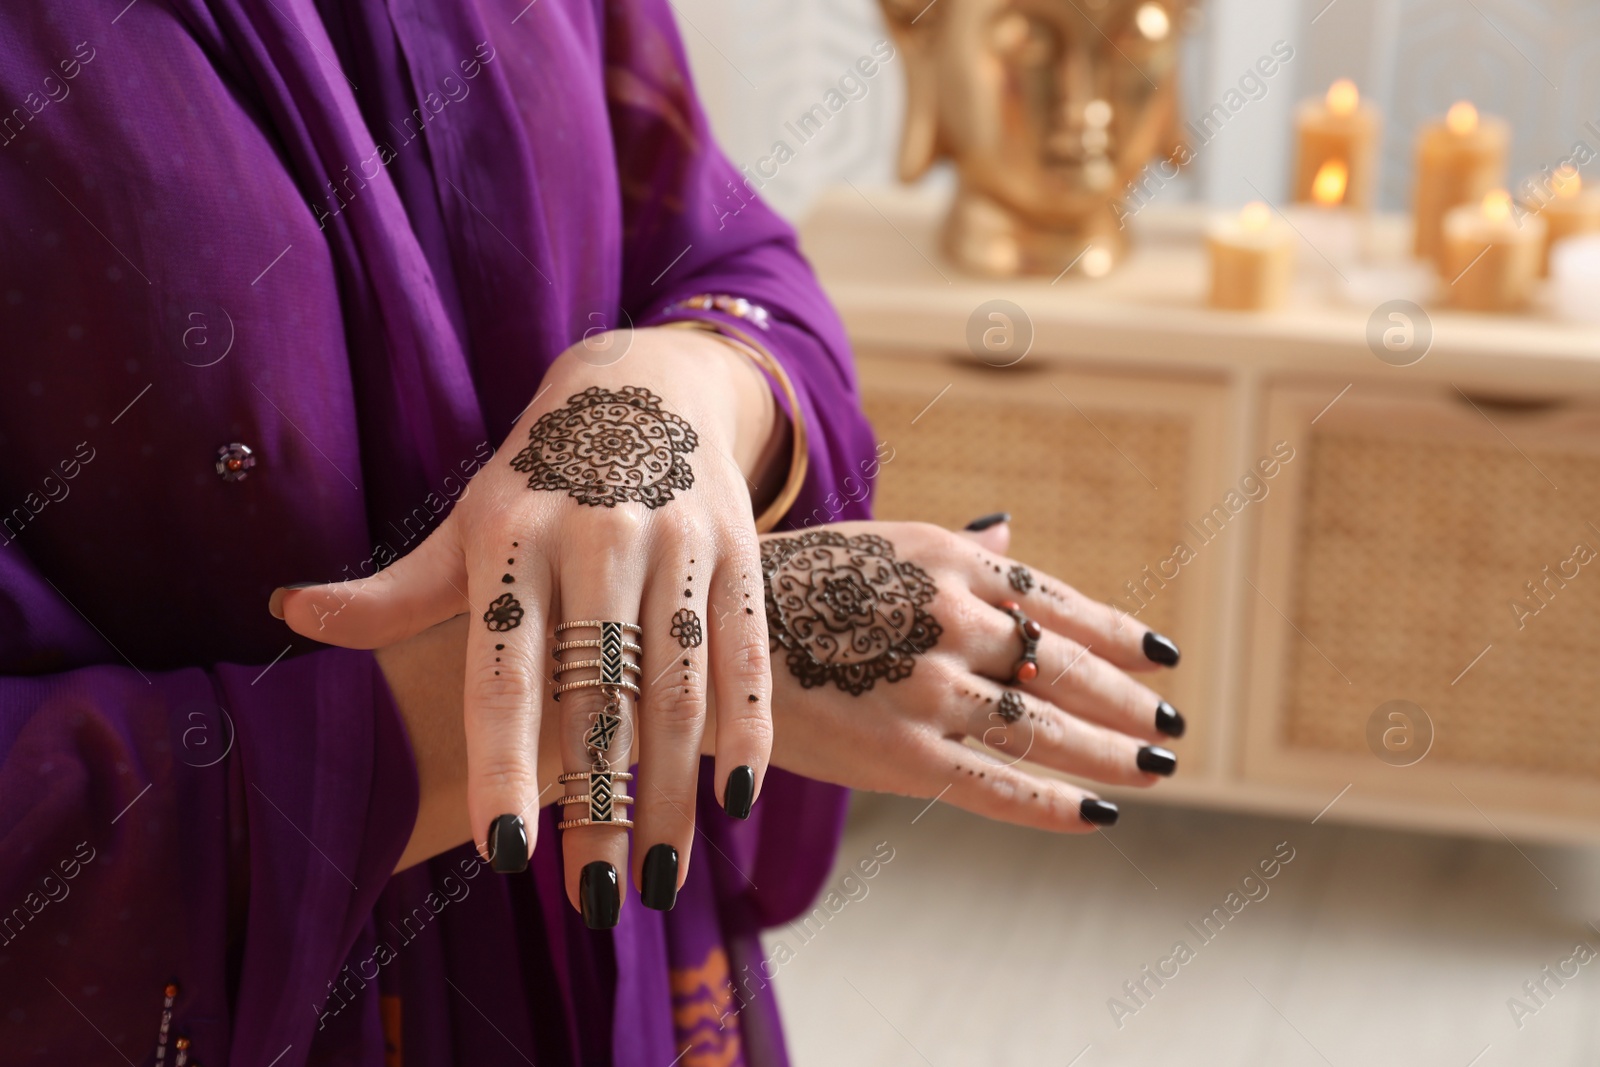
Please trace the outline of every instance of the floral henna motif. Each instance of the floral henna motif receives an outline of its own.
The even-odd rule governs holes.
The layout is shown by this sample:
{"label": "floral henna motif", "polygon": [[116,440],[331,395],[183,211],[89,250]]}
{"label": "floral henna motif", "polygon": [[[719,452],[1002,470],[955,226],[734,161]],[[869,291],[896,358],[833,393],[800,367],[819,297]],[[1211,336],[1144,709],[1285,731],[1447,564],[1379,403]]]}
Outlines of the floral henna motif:
{"label": "floral henna motif", "polygon": [[772,649],[784,649],[789,670],[807,689],[832,683],[855,696],[871,689],[880,678],[891,683],[910,676],[916,655],[934,647],[943,628],[925,609],[938,590],[925,571],[911,563],[896,560],[892,543],[870,533],[848,538],[829,531],[813,531],[797,536],[768,539],[761,545],[766,606]]}
{"label": "floral henna motif", "polygon": [[703,636],[701,621],[692,609],[682,608],[675,613],[672,619],[670,629],[671,636],[675,638],[682,648],[686,649],[699,646],[702,642]]}
{"label": "floral henna motif", "polygon": [[520,625],[525,611],[512,594],[506,593],[494,600],[484,614],[483,619],[489,630],[496,632],[506,632]]}
{"label": "floral henna motif", "polygon": [[560,491],[586,505],[612,507],[623,502],[640,502],[652,510],[674,499],[674,491],[691,489],[695,476],[685,457],[698,446],[697,434],[683,418],[661,409],[661,398],[643,387],[627,386],[616,392],[594,386],[570,397],[566,407],[542,415],[530,429],[530,443],[511,460],[512,468],[529,475],[530,489]]}
{"label": "floral henna motif", "polygon": [[1008,574],[1008,581],[1012,588],[1020,593],[1025,593],[1032,589],[1034,580],[1030,570],[1021,564],[1010,566]]}

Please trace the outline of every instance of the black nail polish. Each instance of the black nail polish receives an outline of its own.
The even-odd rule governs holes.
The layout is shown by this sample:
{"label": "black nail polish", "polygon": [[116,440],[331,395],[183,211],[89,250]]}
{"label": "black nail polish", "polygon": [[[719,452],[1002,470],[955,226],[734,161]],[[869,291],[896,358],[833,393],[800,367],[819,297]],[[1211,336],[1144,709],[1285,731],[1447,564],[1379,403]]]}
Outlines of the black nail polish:
{"label": "black nail polish", "polygon": [[1119,815],[1117,804],[1096,798],[1085,798],[1080,803],[1080,815],[1085,821],[1095,825],[1107,826],[1115,824]]}
{"label": "black nail polish", "polygon": [[490,824],[487,845],[490,865],[495,872],[508,874],[520,872],[528,867],[529,857],[528,840],[523,818],[512,813],[496,817]]}
{"label": "black nail polish", "polygon": [[749,817],[754,800],[755,786],[755,776],[752,768],[748,766],[741,766],[734,769],[728,777],[725,789],[724,804],[725,811],[734,818],[743,820]]}
{"label": "black nail polish", "polygon": [[1150,630],[1143,638],[1143,652],[1150,661],[1169,667],[1174,667],[1179,663],[1181,652],[1175,643],[1163,635]]}
{"label": "black nail polish", "polygon": [[581,914],[587,927],[591,929],[609,929],[617,926],[620,910],[620,893],[616,869],[609,862],[595,861],[585,865],[580,874],[579,897]]}
{"label": "black nail polish", "polygon": [[679,859],[677,850],[669,844],[661,843],[650,847],[643,863],[640,893],[642,903],[647,907],[661,911],[671,910],[675,904],[678,888]]}
{"label": "black nail polish", "polygon": [[1148,745],[1139,749],[1135,760],[1139,770],[1164,776],[1170,776],[1176,771],[1177,759],[1174,753],[1161,747]]}
{"label": "black nail polish", "polygon": [[973,532],[979,532],[1004,522],[1009,522],[1011,517],[1008,512],[997,512],[974,519],[966,525],[965,530]]}
{"label": "black nail polish", "polygon": [[1186,730],[1186,721],[1181,713],[1165,700],[1159,702],[1156,711],[1155,720],[1156,730],[1172,738],[1181,738]]}

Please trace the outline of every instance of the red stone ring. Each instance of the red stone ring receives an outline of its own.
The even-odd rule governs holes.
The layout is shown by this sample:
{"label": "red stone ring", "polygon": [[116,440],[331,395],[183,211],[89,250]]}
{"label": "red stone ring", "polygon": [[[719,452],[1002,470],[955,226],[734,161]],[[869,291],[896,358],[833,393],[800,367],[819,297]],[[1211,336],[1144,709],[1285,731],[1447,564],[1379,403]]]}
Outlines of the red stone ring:
{"label": "red stone ring", "polygon": [[1026,615],[1015,601],[1004,601],[998,606],[1014,619],[1022,644],[1022,655],[1013,669],[1011,681],[1014,685],[1030,681],[1038,675],[1037,649],[1043,631],[1040,624]]}

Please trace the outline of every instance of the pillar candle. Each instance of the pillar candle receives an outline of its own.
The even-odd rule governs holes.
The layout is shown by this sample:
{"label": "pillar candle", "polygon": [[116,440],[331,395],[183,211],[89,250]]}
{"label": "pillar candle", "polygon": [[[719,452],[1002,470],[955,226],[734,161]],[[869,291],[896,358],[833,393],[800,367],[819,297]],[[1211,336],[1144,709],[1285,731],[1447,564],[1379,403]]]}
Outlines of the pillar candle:
{"label": "pillar candle", "polygon": [[1418,257],[1434,259],[1444,271],[1441,232],[1445,214],[1459,205],[1478,205],[1488,193],[1505,185],[1506,155],[1509,142],[1509,127],[1505,121],[1491,116],[1481,120],[1473,105],[1463,100],[1453,105],[1443,121],[1425,125],[1418,140],[1414,204],[1415,226],[1414,252]]}
{"label": "pillar candle", "polygon": [[[1306,100],[1299,105],[1296,116],[1297,149],[1292,199],[1301,202],[1331,203],[1363,211],[1371,208],[1376,168],[1376,148],[1381,122],[1377,109],[1361,101],[1356,85],[1345,78],[1334,82],[1323,99]],[[1327,200],[1327,193],[1337,187],[1338,199]]]}
{"label": "pillar candle", "polygon": [[1550,283],[1553,308],[1558,318],[1600,325],[1600,233],[1573,236],[1552,249]]}
{"label": "pillar candle", "polygon": [[1265,203],[1251,202],[1238,215],[1214,219],[1208,230],[1207,239],[1211,269],[1210,306],[1231,310],[1266,310],[1280,306],[1286,297],[1294,260],[1294,233],[1288,226],[1274,217]]}
{"label": "pillar candle", "polygon": [[[1600,192],[1583,188],[1577,167],[1567,163],[1550,175],[1548,195],[1539,195],[1537,213],[1547,223],[1547,236],[1541,259],[1540,276],[1549,275],[1551,250],[1556,243],[1568,238],[1600,231]],[[1525,189],[1533,189],[1543,194],[1537,179],[1530,179],[1523,184]]]}
{"label": "pillar candle", "polygon": [[1510,311],[1525,307],[1536,284],[1547,228],[1543,219],[1533,214],[1514,219],[1510,195],[1503,190],[1492,190],[1479,205],[1464,205],[1448,211],[1443,224],[1442,245],[1449,302],[1457,308],[1482,311]]}

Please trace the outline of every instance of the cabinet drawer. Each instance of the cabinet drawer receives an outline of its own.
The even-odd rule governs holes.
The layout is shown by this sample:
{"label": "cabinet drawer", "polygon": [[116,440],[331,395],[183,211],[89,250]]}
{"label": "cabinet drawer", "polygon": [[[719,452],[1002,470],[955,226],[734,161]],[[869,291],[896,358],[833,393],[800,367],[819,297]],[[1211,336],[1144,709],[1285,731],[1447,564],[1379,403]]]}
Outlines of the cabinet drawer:
{"label": "cabinet drawer", "polygon": [[[1255,780],[1342,788],[1568,819],[1600,816],[1600,528],[1600,406],[1591,397],[1545,406],[1500,405],[1470,398],[1450,387],[1407,393],[1359,384],[1318,417],[1338,388],[1287,384],[1268,391],[1267,436],[1290,439],[1303,454],[1289,469],[1285,508],[1265,511],[1255,569],[1245,774]],[[1393,700],[1409,701],[1425,713],[1398,720],[1377,709]]]}

